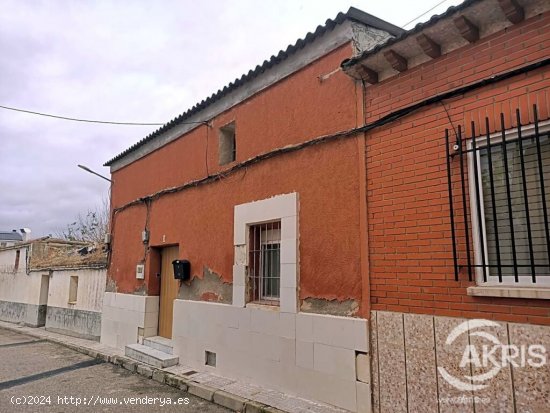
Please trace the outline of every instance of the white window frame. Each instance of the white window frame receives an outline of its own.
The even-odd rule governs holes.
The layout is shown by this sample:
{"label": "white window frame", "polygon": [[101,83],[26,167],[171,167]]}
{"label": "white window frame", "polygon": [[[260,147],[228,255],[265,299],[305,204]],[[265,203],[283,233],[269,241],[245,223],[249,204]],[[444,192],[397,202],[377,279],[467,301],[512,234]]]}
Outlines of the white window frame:
{"label": "white window frame", "polygon": [[[479,188],[480,193],[476,194],[475,179],[469,179],[470,211],[477,211],[477,199],[478,195],[481,209],[481,224],[479,221],[476,213],[471,213],[472,235],[475,265],[482,265],[482,248],[484,249],[485,257],[488,257],[487,237],[484,208],[483,191],[483,187],[481,179],[481,162],[478,150],[487,147],[487,140],[486,136],[476,137],[476,155],[474,160],[473,145],[471,137],[467,142],[466,146],[469,151],[467,159],[468,171],[468,177],[473,177],[475,173],[474,161],[476,161],[477,165]],[[550,288],[550,278],[539,277],[535,285],[522,276],[516,284],[513,276],[503,276],[503,281],[499,282],[497,275],[491,275],[489,267],[487,274],[487,282],[483,281],[483,267],[475,267],[475,276],[476,284],[480,287],[497,287],[503,289],[515,289],[519,290],[528,289],[536,289],[545,291]],[[494,294],[485,293],[470,286],[469,291],[470,295],[511,296],[523,297],[525,294],[509,295],[501,291]],[[535,129],[534,123],[521,127],[521,132],[523,137],[534,135]],[[518,138],[518,132],[516,127],[505,130],[505,136],[507,141],[511,141]],[[500,131],[489,135],[489,140],[490,144],[502,142],[502,131]],[[549,132],[550,130],[550,120],[542,122],[538,124],[539,134]],[[481,225],[484,236],[484,246],[480,245],[478,234],[480,225]],[[535,297],[529,292],[525,298],[547,298],[545,297]],[[511,279],[511,282],[506,279]]]}
{"label": "white window frame", "polygon": [[274,196],[270,198],[238,205],[234,209],[234,236],[235,258],[233,269],[233,305],[238,307],[257,306],[261,304],[247,302],[246,291],[247,293],[248,272],[249,230],[250,226],[280,220],[280,289],[279,306],[274,308],[281,312],[292,313],[298,313],[299,258],[298,249],[298,193],[292,193]]}

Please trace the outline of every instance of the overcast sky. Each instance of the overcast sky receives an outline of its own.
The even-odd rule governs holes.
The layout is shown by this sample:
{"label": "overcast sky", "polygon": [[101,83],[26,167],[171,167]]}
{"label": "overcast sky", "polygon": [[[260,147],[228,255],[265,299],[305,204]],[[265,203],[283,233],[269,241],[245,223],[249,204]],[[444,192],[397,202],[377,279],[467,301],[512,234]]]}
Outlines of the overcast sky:
{"label": "overcast sky", "polygon": [[[401,26],[430,9],[441,0],[355,0],[347,1],[311,0],[167,1],[76,1],[0,0],[0,105],[78,118],[138,122],[167,122],[307,33],[352,5],[397,25]],[[158,127],[152,126],[116,126],[64,121],[0,109],[0,230],[29,227],[35,237],[57,232],[89,209],[95,209],[108,194],[108,182],[77,168],[76,164],[83,164],[105,175],[110,173],[102,164]],[[416,22],[424,21],[461,0],[448,0]]]}

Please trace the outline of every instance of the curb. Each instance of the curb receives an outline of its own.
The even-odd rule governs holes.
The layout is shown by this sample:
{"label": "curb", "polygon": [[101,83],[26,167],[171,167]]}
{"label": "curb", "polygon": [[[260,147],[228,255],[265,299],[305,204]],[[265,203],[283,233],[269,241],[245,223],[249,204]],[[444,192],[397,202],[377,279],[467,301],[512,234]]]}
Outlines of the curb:
{"label": "curb", "polygon": [[124,356],[118,355],[110,355],[94,349],[60,340],[55,338],[42,336],[42,335],[27,331],[21,331],[19,327],[4,326],[3,324],[0,328],[43,339],[43,340],[57,344],[99,360],[121,367],[131,372],[178,389],[215,404],[240,413],[289,413],[284,411],[240,396],[193,381],[188,378],[176,375]]}

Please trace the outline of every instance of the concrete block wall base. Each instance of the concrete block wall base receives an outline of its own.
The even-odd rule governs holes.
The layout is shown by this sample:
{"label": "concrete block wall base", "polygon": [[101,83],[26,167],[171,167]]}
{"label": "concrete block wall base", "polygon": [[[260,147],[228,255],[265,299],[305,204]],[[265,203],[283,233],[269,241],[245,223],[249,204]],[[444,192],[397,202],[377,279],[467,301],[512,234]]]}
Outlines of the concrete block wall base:
{"label": "concrete block wall base", "polygon": [[6,301],[0,301],[0,320],[15,323],[22,323],[25,325],[32,327],[39,327],[45,325],[46,315],[46,305],[40,305],[23,303]]}
{"label": "concrete block wall base", "polygon": [[138,343],[145,337],[155,336],[158,326],[159,296],[147,296],[131,294],[125,294],[109,292],[105,292],[103,299],[102,317],[101,322],[100,342],[105,345],[123,350],[126,345]]}
{"label": "concrete block wall base", "polygon": [[[249,413],[287,413],[294,412],[299,409],[309,408],[309,410],[321,413],[348,413],[347,411],[336,407],[289,396],[269,390],[206,373],[198,373],[181,365],[160,369],[132,359],[123,355],[121,350],[92,341],[79,338],[64,336],[41,328],[37,329],[0,321],[0,328],[43,339],[66,347],[89,356],[124,368],[132,372],[181,390],[211,402],[238,412]],[[279,405],[269,405],[254,398],[272,398],[282,404]]]}
{"label": "concrete block wall base", "polygon": [[[178,320],[173,329],[173,354],[179,356],[179,362],[197,371],[202,371],[276,390],[284,394],[315,401],[350,411],[363,413],[370,404],[364,402],[370,398],[370,384],[368,323],[366,319],[299,312],[291,313],[267,306],[249,305],[245,307],[216,303],[175,299],[174,304],[174,319]],[[205,358],[208,352],[216,354],[216,361],[213,366],[205,366]],[[363,381],[357,381],[359,371]]]}
{"label": "concrete block wall base", "polygon": [[95,311],[88,311],[80,309],[64,308],[48,306],[46,313],[45,325],[46,329],[63,334],[86,339],[99,341],[101,330],[101,312]]}

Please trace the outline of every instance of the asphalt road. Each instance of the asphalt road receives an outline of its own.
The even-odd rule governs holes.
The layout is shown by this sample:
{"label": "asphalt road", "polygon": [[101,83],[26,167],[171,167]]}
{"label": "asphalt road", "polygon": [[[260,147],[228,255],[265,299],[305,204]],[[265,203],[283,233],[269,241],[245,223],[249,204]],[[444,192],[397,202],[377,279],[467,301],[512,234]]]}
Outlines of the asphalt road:
{"label": "asphalt road", "polygon": [[132,373],[120,367],[101,362],[62,346],[22,334],[0,329],[0,412],[31,413],[54,412],[88,412],[147,413],[198,412],[227,413],[229,410],[173,388]]}

